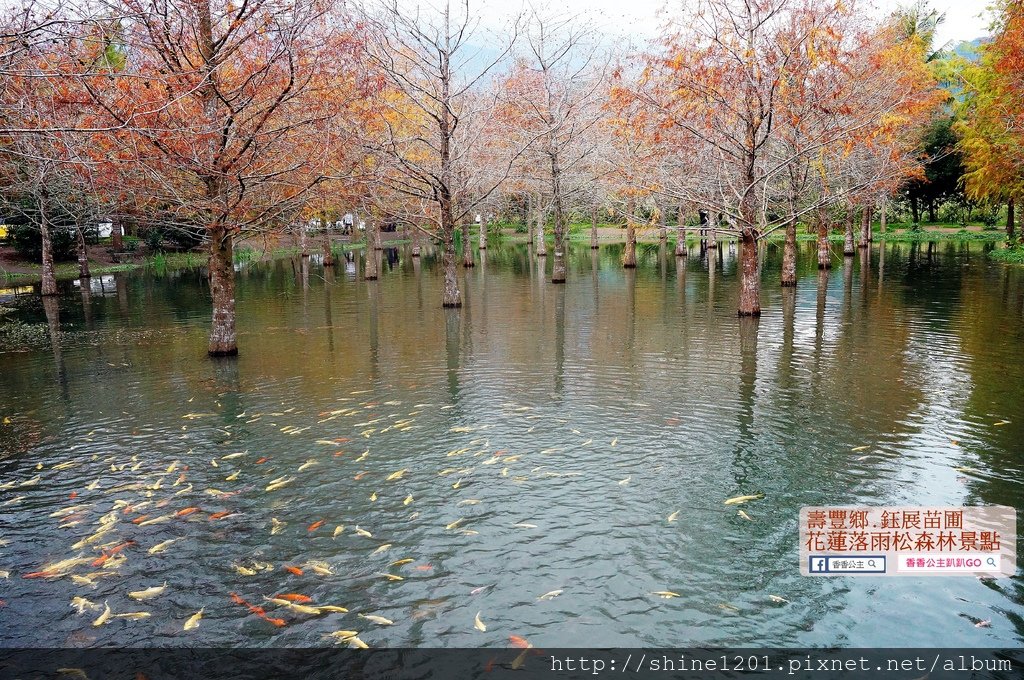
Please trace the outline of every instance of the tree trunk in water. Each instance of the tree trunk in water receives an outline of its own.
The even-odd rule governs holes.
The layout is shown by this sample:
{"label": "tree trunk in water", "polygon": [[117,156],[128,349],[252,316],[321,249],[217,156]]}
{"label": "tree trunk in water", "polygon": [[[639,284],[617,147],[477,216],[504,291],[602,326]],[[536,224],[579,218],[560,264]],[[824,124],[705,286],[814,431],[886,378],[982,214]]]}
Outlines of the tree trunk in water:
{"label": "tree trunk in water", "polygon": [[626,243],[623,255],[623,268],[635,268],[637,263],[636,254],[636,235],[635,226],[632,215],[633,209],[631,204],[628,204],[626,212]]}
{"label": "tree trunk in water", "polygon": [[91,276],[89,268],[88,254],[84,231],[80,225],[76,224],[76,230],[77,252],[80,275],[80,279],[87,279]]}
{"label": "tree trunk in water", "polygon": [[709,209],[708,213],[709,235],[708,249],[718,249],[717,234],[717,228],[719,224],[720,216],[715,213],[714,211]]}
{"label": "tree trunk in water", "polygon": [[797,282],[796,270],[797,250],[796,226],[797,222],[795,216],[787,224],[785,230],[785,235],[782,266],[781,283],[782,287],[791,287],[796,286]]}
{"label": "tree trunk in water", "polygon": [[1014,234],[1015,226],[1015,202],[1013,198],[1010,198],[1007,203],[1007,215],[1006,230],[1007,240],[1009,241],[1013,240],[1015,233]]}
{"label": "tree trunk in water", "polygon": [[684,224],[684,211],[682,207],[679,207],[677,215],[677,239],[675,251],[675,255],[678,257],[687,257],[686,236]]}
{"label": "tree trunk in water", "polygon": [[302,257],[309,257],[308,246],[307,230],[308,226],[306,220],[302,220],[299,225],[299,238],[300,252]]}
{"label": "tree trunk in water", "polygon": [[759,297],[760,285],[758,248],[756,231],[749,227],[743,227],[740,236],[740,264],[741,270],[740,284],[741,288],[738,315],[758,317],[761,313]]}
{"label": "tree trunk in water", "polygon": [[381,230],[379,224],[375,223],[372,230],[372,239],[373,249],[379,251],[383,250]]}
{"label": "tree trunk in water", "polygon": [[929,222],[934,224],[937,220],[934,199],[929,199],[928,204]]}
{"label": "tree trunk in water", "polygon": [[479,230],[479,250],[487,250],[487,220],[485,214],[481,214],[481,218]]}
{"label": "tree trunk in water", "polygon": [[413,227],[413,233],[412,238],[413,242],[412,251],[412,257],[420,257],[421,250],[420,243],[420,229],[417,227]]}
{"label": "tree trunk in water", "polygon": [[561,183],[561,174],[558,153],[551,154],[553,226],[554,238],[554,258],[552,270],[552,283],[564,283],[566,279],[566,265],[565,261],[566,249],[566,223],[562,200]]}
{"label": "tree trunk in water", "polygon": [[111,237],[112,248],[115,253],[123,252],[122,224],[116,219],[112,221]]}
{"label": "tree trunk in water", "polygon": [[832,265],[828,238],[829,234],[827,215],[826,209],[823,206],[819,211],[818,217],[817,234],[818,269],[830,269]]}
{"label": "tree trunk in water", "polygon": [[213,308],[208,350],[209,356],[232,356],[238,354],[236,333],[235,288],[233,261],[233,247],[232,236],[225,227],[219,225],[210,229],[210,255],[208,267]]}
{"label": "tree trunk in water", "polygon": [[56,295],[58,291],[56,283],[52,241],[48,221],[48,217],[42,201],[40,201],[40,219],[42,267],[41,295],[45,296]]}
{"label": "tree trunk in water", "polygon": [[844,256],[852,256],[855,252],[855,247],[853,225],[855,212],[853,206],[848,206],[846,214],[844,237]]}
{"label": "tree trunk in water", "polygon": [[659,210],[660,214],[659,237],[659,242],[666,242],[668,234],[667,229],[667,211]]}
{"label": "tree trunk in water", "polygon": [[324,253],[323,264],[326,267],[333,267],[335,263],[332,247],[332,236],[330,224],[325,214],[323,221],[324,234],[323,239],[323,255]]}
{"label": "tree trunk in water", "polygon": [[860,238],[858,246],[861,248],[868,248],[870,240],[871,210],[870,206],[865,206],[862,211]]}
{"label": "tree trunk in water", "polygon": [[468,222],[464,221],[461,229],[463,249],[463,266],[469,268],[475,265],[472,248],[470,244],[470,230]]}
{"label": "tree trunk in water", "polygon": [[912,196],[910,200],[912,212],[912,217],[913,223],[918,224],[920,223],[920,216],[918,200],[916,196]]}
{"label": "tree trunk in water", "polygon": [[367,240],[368,246],[365,250],[365,254],[366,260],[364,268],[364,280],[376,280],[378,277],[377,252],[375,248],[369,246],[375,241],[376,237],[375,232],[377,228],[376,222],[370,221],[367,225]]}
{"label": "tree trunk in water", "polygon": [[598,232],[598,210],[596,206],[592,206],[591,213],[591,236],[590,245],[591,249],[599,249]]}
{"label": "tree trunk in water", "polygon": [[443,298],[442,303],[444,307],[460,307],[462,303],[460,291],[458,287],[456,253],[454,238],[454,223],[446,227],[442,224],[442,239],[443,243],[442,258],[442,264],[444,279]]}
{"label": "tree trunk in water", "polygon": [[539,256],[546,256],[547,254],[546,242],[544,229],[546,220],[546,216],[543,211],[539,210],[537,216],[537,222],[536,226],[537,230],[536,238],[537,254]]}
{"label": "tree trunk in water", "polygon": [[880,233],[885,235],[887,227],[887,200],[883,199],[880,206]]}
{"label": "tree trunk in water", "polygon": [[532,194],[528,194],[526,211],[524,217],[527,235],[527,242],[530,246],[534,244],[534,231],[533,227],[534,211],[534,199]]}

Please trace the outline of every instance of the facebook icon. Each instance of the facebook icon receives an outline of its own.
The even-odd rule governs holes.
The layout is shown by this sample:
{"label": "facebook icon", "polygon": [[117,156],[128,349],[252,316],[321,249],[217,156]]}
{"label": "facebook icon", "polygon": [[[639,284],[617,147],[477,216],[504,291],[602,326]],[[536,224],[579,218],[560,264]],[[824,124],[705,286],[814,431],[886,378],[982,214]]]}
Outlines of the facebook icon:
{"label": "facebook icon", "polygon": [[811,556],[809,559],[809,573],[828,573],[827,564],[827,559],[823,556]]}

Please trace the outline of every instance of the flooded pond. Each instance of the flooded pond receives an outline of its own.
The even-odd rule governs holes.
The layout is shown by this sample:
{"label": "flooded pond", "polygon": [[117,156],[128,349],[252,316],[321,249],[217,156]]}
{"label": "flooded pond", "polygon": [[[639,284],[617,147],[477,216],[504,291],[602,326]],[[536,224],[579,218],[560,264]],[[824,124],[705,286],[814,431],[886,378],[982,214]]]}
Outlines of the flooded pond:
{"label": "flooded pond", "polygon": [[[978,244],[880,244],[824,274],[801,268],[797,290],[777,287],[782,248],[767,245],[761,320],[737,320],[735,253],[727,244],[715,258],[674,258],[670,247],[642,246],[636,271],[619,267],[620,246],[573,245],[568,285],[552,286],[524,245],[493,246],[475,268],[461,272],[465,308],[441,309],[439,263],[431,252],[415,260],[404,247],[384,251],[381,280],[363,282],[358,257],[327,271],[316,262],[287,259],[241,267],[237,287],[240,356],[234,361],[205,358],[209,308],[201,271],[97,276],[86,290],[69,281],[48,309],[36,295],[11,295],[0,302],[20,324],[16,344],[0,352],[0,572],[0,646],[314,646],[334,644],[331,632],[347,629],[374,646],[506,646],[511,634],[540,647],[756,645],[927,646],[1018,646],[1024,638],[1022,578],[808,578],[798,575],[798,510],[803,505],[895,505],[1024,504],[1024,271],[989,263]],[[765,494],[738,510],[723,501],[740,494]],[[801,265],[814,266],[809,243]]]}

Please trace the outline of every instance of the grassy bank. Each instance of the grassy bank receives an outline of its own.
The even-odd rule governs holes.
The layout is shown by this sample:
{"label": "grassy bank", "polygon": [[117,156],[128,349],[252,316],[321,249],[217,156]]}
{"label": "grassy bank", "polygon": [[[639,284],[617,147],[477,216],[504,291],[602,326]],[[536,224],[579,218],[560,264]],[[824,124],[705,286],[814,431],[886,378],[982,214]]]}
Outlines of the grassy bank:
{"label": "grassy bank", "polygon": [[[94,276],[145,269],[150,269],[159,276],[169,271],[198,268],[206,265],[208,257],[205,252],[159,252],[152,255],[129,262],[113,264],[90,260],[90,274]],[[6,270],[0,267],[0,283],[11,285],[20,285],[38,282],[42,275],[42,266],[38,263],[18,260],[14,262],[14,270]],[[298,256],[301,251],[298,247],[277,248],[271,251],[243,245],[236,248],[234,252],[234,263],[239,264],[268,259],[275,259]],[[79,279],[79,266],[77,261],[58,262],[55,266],[55,275],[58,280]],[[363,249],[365,243],[336,243],[333,249],[335,253]],[[310,253],[322,253],[322,248],[318,246],[307,248]],[[388,246],[405,241],[387,241]]]}
{"label": "grassy bank", "polygon": [[1024,245],[1019,244],[1011,247],[997,249],[990,253],[990,257],[998,261],[1011,264],[1024,265]]}

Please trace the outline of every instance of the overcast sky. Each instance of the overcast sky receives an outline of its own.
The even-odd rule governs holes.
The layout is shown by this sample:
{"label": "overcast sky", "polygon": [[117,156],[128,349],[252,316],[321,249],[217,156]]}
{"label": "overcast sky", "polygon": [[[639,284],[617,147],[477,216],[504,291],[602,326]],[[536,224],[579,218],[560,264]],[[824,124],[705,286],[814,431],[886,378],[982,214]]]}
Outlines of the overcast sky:
{"label": "overcast sky", "polygon": [[[588,15],[606,33],[631,35],[640,42],[654,33],[660,24],[659,13],[666,5],[666,0],[534,0],[533,4],[545,11],[563,11],[569,14]],[[939,30],[936,47],[940,47],[948,41],[956,42],[978,38],[987,34],[988,19],[982,16],[989,0],[930,0],[930,5],[946,14],[946,20]],[[470,0],[471,8],[482,9],[482,14],[489,19],[506,12],[519,2],[504,0]],[[911,4],[913,0],[868,0],[876,4],[878,14],[885,15],[902,5]],[[669,0],[669,7],[680,7],[686,0]]]}

